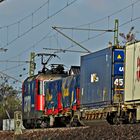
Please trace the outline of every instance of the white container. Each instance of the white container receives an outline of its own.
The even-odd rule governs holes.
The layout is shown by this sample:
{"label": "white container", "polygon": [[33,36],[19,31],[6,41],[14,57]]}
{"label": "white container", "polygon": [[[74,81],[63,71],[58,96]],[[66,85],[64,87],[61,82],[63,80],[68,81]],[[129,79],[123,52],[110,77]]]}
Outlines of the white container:
{"label": "white container", "polygon": [[140,42],[136,42],[138,43],[134,43],[130,45],[126,46],[126,52],[125,69],[125,95],[124,93],[125,97],[124,98],[125,102],[132,103],[140,103]]}

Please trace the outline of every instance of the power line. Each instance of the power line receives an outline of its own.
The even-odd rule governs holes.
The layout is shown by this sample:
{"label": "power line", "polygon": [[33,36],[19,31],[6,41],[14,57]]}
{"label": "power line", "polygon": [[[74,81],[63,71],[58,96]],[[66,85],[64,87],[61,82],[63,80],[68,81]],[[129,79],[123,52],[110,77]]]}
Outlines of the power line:
{"label": "power line", "polygon": [[[136,0],[138,1],[134,2],[131,4],[113,13],[108,16],[104,17],[93,22],[87,23],[89,24],[83,24],[86,25],[98,22],[102,19],[104,19],[108,17],[112,16],[122,11],[123,10],[124,10],[135,4],[140,1],[140,0]],[[12,43],[19,38],[19,34],[18,37],[14,39],[11,43]],[[27,19],[25,18],[30,16],[27,16],[21,20],[22,22],[22,20]],[[48,1],[44,4],[44,5],[48,3]],[[82,26],[84,25],[79,25],[79,27]],[[19,22],[18,20],[18,25],[20,22],[20,20]],[[25,35],[27,33],[26,31]],[[74,0],[73,3],[75,2]],[[35,12],[37,11],[36,9]],[[42,7],[41,5],[40,7]],[[38,9],[39,11],[39,8]],[[34,13],[34,12],[33,11],[33,13]],[[30,15],[31,15],[31,14],[30,13]],[[16,21],[16,23],[17,23],[17,22]],[[11,23],[11,25],[12,25],[12,24]],[[6,26],[5,25],[5,27],[6,27]],[[29,29],[29,31],[30,31],[30,30]],[[23,35],[24,35],[24,34],[23,33]],[[7,45],[6,44],[6,46],[7,46]]]}
{"label": "power line", "polygon": [[19,23],[32,16],[33,15],[47,4],[48,4],[48,1],[50,0],[47,0],[47,1],[40,6],[40,7],[35,10],[30,14],[15,22],[4,26],[1,26],[0,29],[4,28],[15,25]]}
{"label": "power line", "polygon": [[120,13],[125,10],[131,7],[135,8],[134,7],[134,5],[136,5],[139,1],[140,3],[140,0],[138,0],[134,2],[116,11],[108,15],[93,21],[88,23],[82,24],[75,27],[78,27],[85,26],[97,23],[104,20],[109,18],[119,13]]}
{"label": "power line", "polygon": [[[125,9],[126,9],[131,6],[132,6],[132,5],[133,4],[133,6],[135,4],[140,1],[140,0],[137,1],[133,3],[132,4],[131,5],[129,5],[124,8]],[[119,12],[123,10],[121,9],[109,15],[111,16],[118,13]],[[96,22],[100,20],[100,19],[96,21],[94,22]],[[133,20],[129,21],[131,20],[128,21],[131,22]],[[123,23],[125,24],[129,23],[127,22],[128,23]],[[107,17],[108,17],[108,16],[107,15]],[[103,19],[103,18],[102,17],[102,19]]]}
{"label": "power line", "polygon": [[0,71],[6,71],[11,70],[17,68],[18,68],[25,65],[26,64],[18,64],[18,65],[6,68]]}
{"label": "power line", "polygon": [[48,36],[51,34],[51,30],[49,33],[45,34],[42,38],[37,41],[32,45],[26,49],[15,56],[9,58],[8,61],[10,58],[10,60],[17,57],[18,56],[19,56],[28,51],[32,48],[36,47],[38,44],[47,38],[51,36]]}
{"label": "power line", "polygon": [[[29,15],[16,22],[12,24],[10,24],[6,26],[0,27],[1,28],[11,26],[15,24],[18,24],[19,27],[20,22],[21,22],[30,16],[34,15],[34,14],[47,4],[48,4],[49,0],[43,4],[37,9],[33,12],[31,12],[33,13]],[[19,38],[23,36],[29,32],[34,28],[35,28],[47,20],[49,18],[45,19],[41,22],[33,27],[32,27],[28,30],[22,34],[20,36],[18,32],[18,36],[16,38],[9,42],[5,45],[3,46],[5,47],[11,44],[17,40]],[[90,24],[98,22],[101,20],[114,15],[120,12],[121,12],[126,9],[133,5],[133,6],[138,2],[140,1],[140,0],[136,0],[138,1],[134,2],[131,4],[113,13],[108,16],[102,18],[93,22],[87,24]],[[54,16],[58,13],[64,9],[68,6],[74,3],[76,0],[72,1],[71,3],[69,3],[61,9],[55,13],[48,17],[50,18]],[[79,25],[82,26],[84,25]]]}
{"label": "power line", "polygon": [[[140,3],[140,0],[138,0],[134,2],[118,10],[114,12],[109,15],[99,19],[92,22],[91,22],[77,26],[76,26],[72,28],[71,28],[71,30],[75,29],[76,30],[82,30],[84,29],[77,29],[77,27],[79,27],[93,24],[101,21],[107,18],[108,18],[108,21],[110,17],[115,15],[129,8],[130,7],[132,7],[134,10],[134,5],[138,3],[139,1]],[[101,36],[107,32],[102,32],[104,33],[97,34],[96,36],[88,37],[88,39],[86,39],[80,42],[81,43],[83,43],[89,40],[94,39],[100,36]],[[125,24],[129,23],[130,21],[131,23],[132,19],[131,17],[131,22],[130,20],[127,22],[123,24]],[[73,45],[67,48],[68,49],[73,47],[73,46]],[[89,30],[90,31],[91,30],[92,32],[92,29],[85,29],[85,30]],[[64,26],[64,29],[70,29],[70,28],[65,28]],[[120,27],[123,25],[118,26]]]}
{"label": "power line", "polygon": [[21,83],[23,82],[19,80],[14,77],[7,74],[1,71],[0,72],[1,74],[6,76],[7,77],[16,81],[20,83]]}
{"label": "power line", "polygon": [[70,52],[83,53],[87,53],[87,50],[86,52],[84,51],[71,50],[63,49],[59,49],[47,48],[42,48],[46,50],[51,50],[58,51],[54,53],[62,52],[66,53],[64,52]]}
{"label": "power line", "polygon": [[134,18],[127,21],[121,24],[119,27],[121,27],[128,24],[132,22],[140,19],[140,15],[139,17]]}
{"label": "power line", "polygon": [[[94,39],[105,34],[107,32],[102,32],[104,33],[100,33],[94,36],[90,37],[89,38],[79,42],[80,43],[84,43],[92,39]],[[140,16],[138,17],[137,17],[133,19],[131,19],[125,22],[118,26],[120,27],[124,26],[130,23],[131,22],[138,20],[140,20]],[[74,46],[71,46],[69,47],[65,49],[69,49],[73,47]]]}
{"label": "power line", "polygon": [[5,60],[0,60],[0,62],[6,63],[4,62],[9,63],[30,63],[30,61],[17,61]]}
{"label": "power line", "polygon": [[[77,1],[78,0],[74,0],[68,3],[62,8],[57,11],[49,16],[49,17],[43,19],[45,20],[43,20],[37,24],[33,26],[33,25],[27,30],[21,34],[20,35],[20,31],[19,28],[20,30],[19,26],[20,28],[20,23],[27,18],[29,18],[31,15],[31,18],[33,18],[32,15],[33,16],[35,12],[36,12],[43,7],[45,6],[41,6],[40,9],[39,7],[37,11],[35,11],[31,14],[27,16],[21,20],[20,20],[17,22],[6,26],[0,27],[0,29],[5,28],[7,28],[7,43],[3,46],[4,48],[10,45],[18,39],[24,36],[28,33],[42,24],[51,18],[55,16],[65,9],[66,8],[68,7]],[[16,36],[13,40],[9,41],[8,38],[8,30],[9,28],[7,27],[17,24],[18,26],[18,33],[17,38]],[[46,5],[48,2],[47,0]]]}

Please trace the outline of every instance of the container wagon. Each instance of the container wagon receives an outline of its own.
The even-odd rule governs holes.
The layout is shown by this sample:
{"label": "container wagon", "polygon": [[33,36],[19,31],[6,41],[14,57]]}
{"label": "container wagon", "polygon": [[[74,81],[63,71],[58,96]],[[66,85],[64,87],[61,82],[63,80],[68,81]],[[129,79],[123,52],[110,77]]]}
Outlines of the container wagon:
{"label": "container wagon", "polygon": [[108,48],[86,55],[81,57],[81,71],[80,92],[81,90],[80,97],[81,108],[80,111],[80,116],[81,120],[86,121],[96,120],[99,119],[103,119],[107,120],[110,124],[127,123],[134,123],[140,120],[140,42],[135,42],[137,43],[127,44],[126,47],[116,47]]}
{"label": "container wagon", "polygon": [[119,108],[118,104],[122,103],[124,98],[124,50],[123,48],[119,48],[111,47],[113,48],[108,48],[86,55],[81,57],[81,83],[80,81],[81,98],[80,102],[81,102],[82,117],[81,118],[83,119],[90,120],[106,118],[108,119],[109,123],[113,123],[114,119],[114,117],[117,113]]}

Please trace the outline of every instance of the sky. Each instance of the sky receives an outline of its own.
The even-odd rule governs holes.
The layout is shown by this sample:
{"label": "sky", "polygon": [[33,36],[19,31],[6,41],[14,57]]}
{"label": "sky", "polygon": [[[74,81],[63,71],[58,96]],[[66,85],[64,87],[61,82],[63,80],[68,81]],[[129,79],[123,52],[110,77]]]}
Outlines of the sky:
{"label": "sky", "polygon": [[[7,77],[7,82],[19,90],[21,87],[21,83],[29,74],[29,64],[24,62],[29,60],[31,52],[35,52],[35,54],[42,53],[54,53],[54,51],[48,50],[42,48],[63,49],[68,49],[78,51],[86,51],[81,48],[51,28],[54,26],[67,27],[73,27],[89,29],[114,29],[114,23],[115,19],[119,19],[119,33],[122,32],[127,34],[132,26],[134,26],[134,32],[137,39],[139,39],[140,27],[140,8],[140,0],[6,0],[0,4],[0,48],[8,50],[5,52],[0,50],[0,71],[1,75]],[[69,30],[63,29],[61,31],[74,40],[79,43],[87,49],[93,52],[100,50],[107,47],[109,41],[113,42],[113,38],[114,34],[112,33],[97,32],[88,30],[86,31]],[[53,63],[64,64],[66,69],[69,69],[71,65],[80,65],[80,56],[87,54],[88,53],[64,52],[59,53],[55,53],[59,56],[59,59],[55,57],[49,63],[49,64]],[[35,60],[36,64],[36,73],[42,68],[40,64],[40,58],[36,56]],[[119,37],[120,44],[122,43],[123,39]]]}

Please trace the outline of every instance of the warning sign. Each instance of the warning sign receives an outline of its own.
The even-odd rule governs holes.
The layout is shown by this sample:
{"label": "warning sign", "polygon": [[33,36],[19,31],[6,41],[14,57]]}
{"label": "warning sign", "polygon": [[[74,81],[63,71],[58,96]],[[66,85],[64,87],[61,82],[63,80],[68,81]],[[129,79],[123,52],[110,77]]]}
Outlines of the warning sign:
{"label": "warning sign", "polygon": [[117,59],[121,59],[122,58],[120,54],[117,56]]}
{"label": "warning sign", "polygon": [[124,50],[116,50],[118,49],[114,50],[114,62],[124,62]]}

